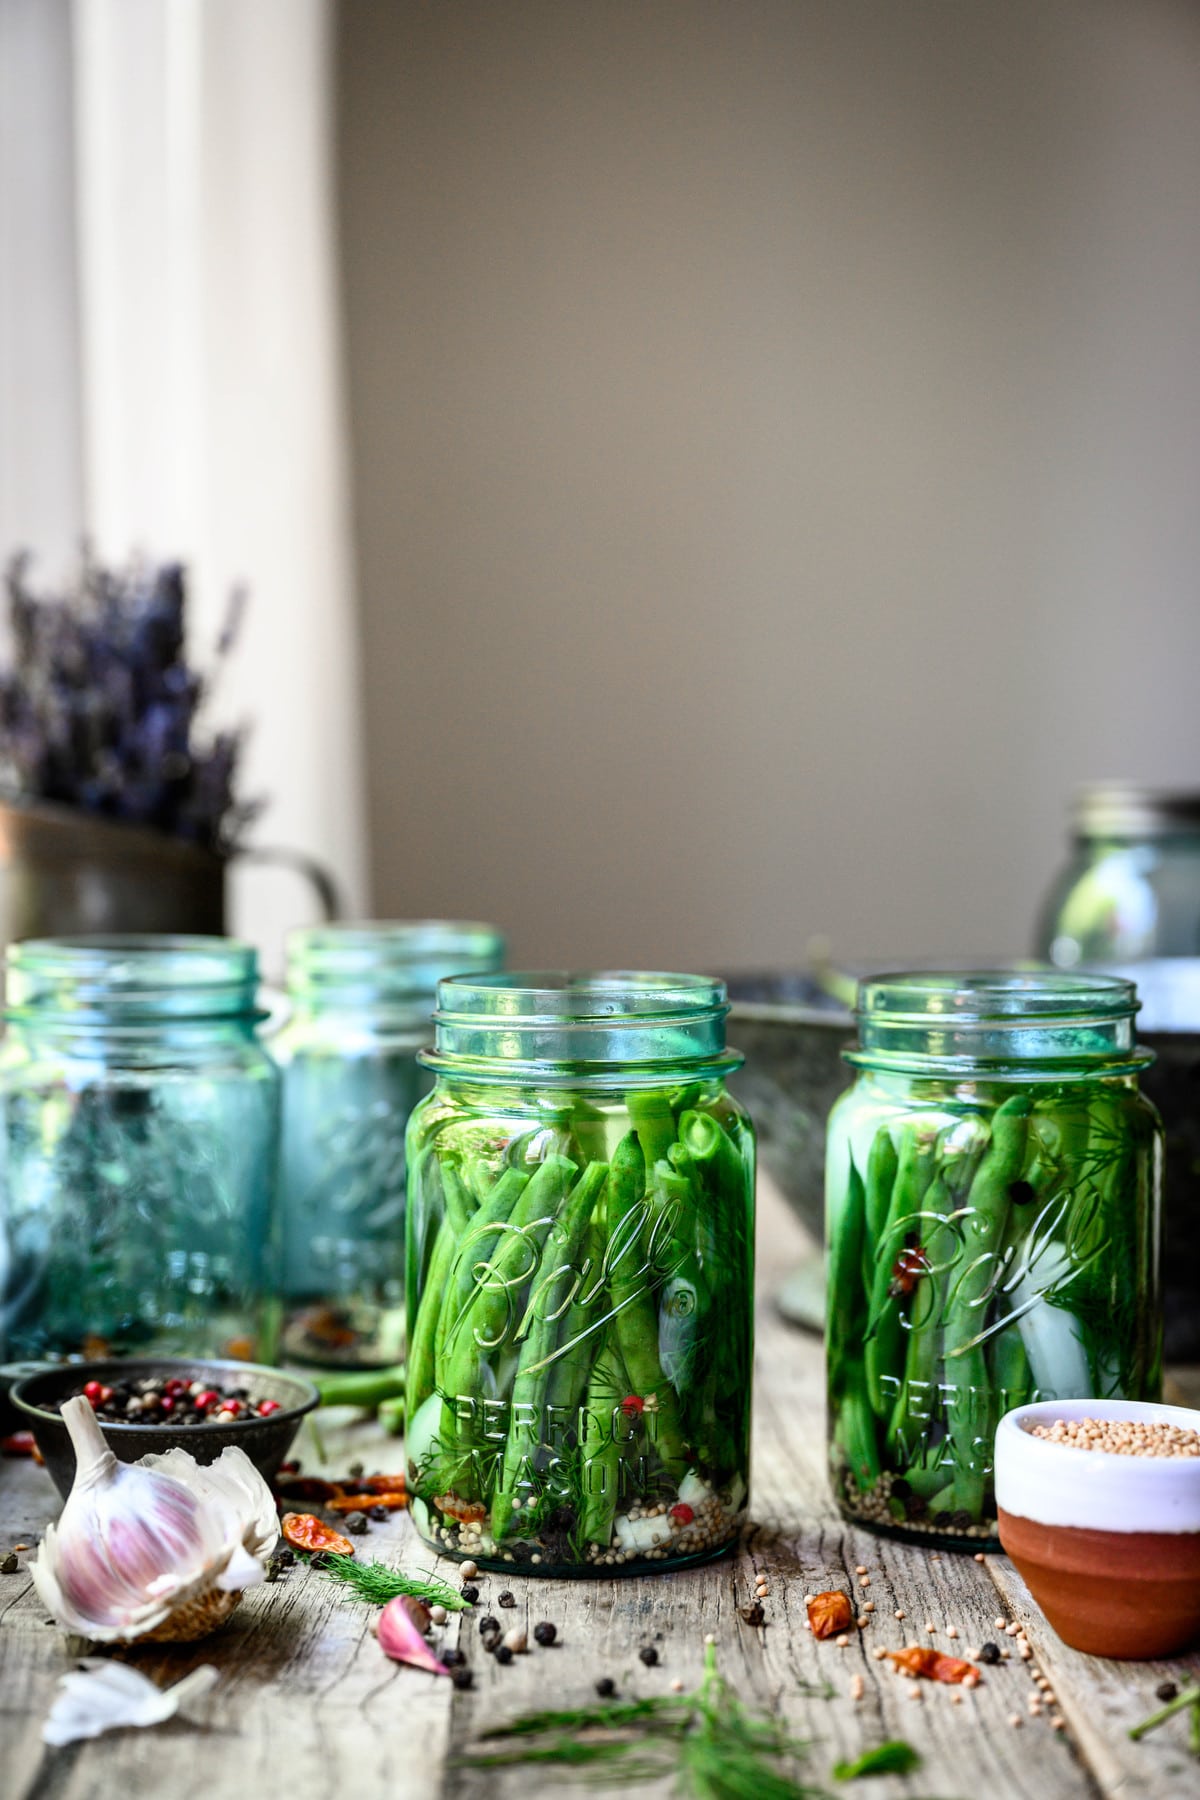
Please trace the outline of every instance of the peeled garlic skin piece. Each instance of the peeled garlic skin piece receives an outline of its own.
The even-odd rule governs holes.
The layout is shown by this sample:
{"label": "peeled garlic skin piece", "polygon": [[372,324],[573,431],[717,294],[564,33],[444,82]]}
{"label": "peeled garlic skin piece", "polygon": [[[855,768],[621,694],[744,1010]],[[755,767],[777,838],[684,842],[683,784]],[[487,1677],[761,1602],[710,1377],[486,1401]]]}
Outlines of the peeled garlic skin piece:
{"label": "peeled garlic skin piece", "polygon": [[[61,1409],[76,1451],[77,1475],[57,1525],[48,1526],[31,1573],[39,1595],[61,1628],[97,1642],[131,1641],[150,1633],[168,1631],[171,1614],[202,1601],[206,1596],[235,1595],[263,1579],[262,1559],[278,1536],[277,1516],[269,1487],[241,1450],[228,1446],[214,1463],[204,1468],[178,1447],[128,1465],[119,1463],[105,1443],[88,1400],[78,1396]],[[232,1600],[213,1608],[213,1623],[232,1609]]]}

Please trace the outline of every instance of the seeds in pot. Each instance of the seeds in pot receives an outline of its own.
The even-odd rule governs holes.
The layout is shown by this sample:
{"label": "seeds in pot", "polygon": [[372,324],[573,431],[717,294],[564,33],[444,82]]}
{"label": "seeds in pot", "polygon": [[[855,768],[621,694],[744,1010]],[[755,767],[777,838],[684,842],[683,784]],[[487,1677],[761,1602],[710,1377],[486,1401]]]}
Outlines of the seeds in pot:
{"label": "seeds in pot", "polygon": [[1193,1458],[1200,1456],[1200,1431],[1165,1421],[1150,1421],[1084,1418],[1080,1420],[1056,1420],[1049,1426],[1036,1424],[1029,1428],[1030,1435],[1043,1440],[1088,1450],[1120,1455],[1150,1457]]}

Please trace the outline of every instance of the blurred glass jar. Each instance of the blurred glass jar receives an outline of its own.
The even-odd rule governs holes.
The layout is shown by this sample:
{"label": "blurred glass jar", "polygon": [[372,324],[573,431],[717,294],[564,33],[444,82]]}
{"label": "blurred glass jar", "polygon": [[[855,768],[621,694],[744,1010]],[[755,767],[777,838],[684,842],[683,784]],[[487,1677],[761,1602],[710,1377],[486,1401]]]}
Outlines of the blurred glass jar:
{"label": "blurred glass jar", "polygon": [[283,1118],[281,1140],[282,1284],[285,1312],[283,1343],[287,1356],[327,1366],[368,1367],[396,1363],[404,1353],[405,1130],[410,1112],[432,1083],[416,1063],[415,1052],[426,1042],[437,982],[456,973],[493,972],[503,965],[505,946],[501,933],[491,925],[448,921],[366,923],[305,928],[289,938],[287,983],[293,1014],[270,1045],[283,1077]]}
{"label": "blurred glass jar", "polygon": [[1127,964],[1147,958],[1200,956],[1200,792],[1161,790],[1109,783],[1083,789],[1074,803],[1072,858],[1052,886],[1037,929],[1036,952],[1061,967]]}
{"label": "blurred glass jar", "polygon": [[0,1205],[0,1353],[7,1358],[67,1354],[217,1354],[269,1361],[277,1348],[272,1267],[279,1077],[257,1037],[258,960],[254,949],[227,939],[199,937],[31,939],[7,948],[6,1036],[0,1051],[0,1143],[5,1163]]}

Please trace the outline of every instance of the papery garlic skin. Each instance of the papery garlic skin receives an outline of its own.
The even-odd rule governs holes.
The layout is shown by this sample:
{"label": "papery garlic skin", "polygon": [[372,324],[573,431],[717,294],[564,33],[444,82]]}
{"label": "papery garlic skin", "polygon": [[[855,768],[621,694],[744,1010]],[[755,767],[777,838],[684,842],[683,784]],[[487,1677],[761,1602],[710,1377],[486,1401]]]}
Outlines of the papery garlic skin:
{"label": "papery garlic skin", "polygon": [[203,1468],[181,1448],[150,1455],[133,1464],[121,1464],[106,1445],[88,1400],[80,1396],[63,1404],[62,1415],[76,1451],[77,1475],[57,1525],[49,1525],[30,1571],[39,1595],[62,1628],[97,1642],[130,1641],[149,1635],[180,1639],[200,1636],[227,1617],[243,1590],[264,1580],[263,1559],[279,1535],[275,1505],[266,1482],[241,1450],[228,1446],[214,1463]]}

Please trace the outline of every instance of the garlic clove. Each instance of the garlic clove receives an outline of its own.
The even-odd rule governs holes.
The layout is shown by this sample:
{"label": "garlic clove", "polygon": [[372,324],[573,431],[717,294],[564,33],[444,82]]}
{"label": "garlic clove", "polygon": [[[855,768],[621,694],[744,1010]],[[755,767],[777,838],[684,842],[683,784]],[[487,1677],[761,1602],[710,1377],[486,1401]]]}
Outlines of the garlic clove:
{"label": "garlic clove", "polygon": [[261,1560],[278,1536],[275,1506],[265,1481],[240,1450],[228,1447],[215,1463],[204,1469],[179,1448],[124,1466],[106,1446],[89,1402],[81,1397],[64,1404],[61,1412],[77,1452],[77,1477],[57,1525],[48,1526],[31,1573],[41,1598],[61,1627],[98,1642],[127,1641],[152,1634],[163,1638],[199,1636],[226,1617],[243,1589],[263,1579]]}
{"label": "garlic clove", "polygon": [[130,1665],[93,1660],[85,1662],[85,1672],[72,1672],[60,1678],[59,1690],[41,1733],[45,1743],[58,1746],[101,1735],[104,1731],[130,1726],[151,1726],[173,1717],[183,1705],[210,1690],[218,1678],[217,1669],[204,1664],[164,1691]]}

